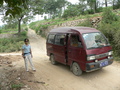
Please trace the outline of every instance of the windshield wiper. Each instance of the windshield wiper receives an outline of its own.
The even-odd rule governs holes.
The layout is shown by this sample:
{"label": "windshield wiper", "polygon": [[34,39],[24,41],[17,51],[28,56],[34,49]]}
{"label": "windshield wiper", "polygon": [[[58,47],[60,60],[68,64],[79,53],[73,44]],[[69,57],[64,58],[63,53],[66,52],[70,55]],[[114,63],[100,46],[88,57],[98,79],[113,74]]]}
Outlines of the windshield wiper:
{"label": "windshield wiper", "polygon": [[97,47],[89,47],[91,48],[87,48],[90,49],[99,48]]}

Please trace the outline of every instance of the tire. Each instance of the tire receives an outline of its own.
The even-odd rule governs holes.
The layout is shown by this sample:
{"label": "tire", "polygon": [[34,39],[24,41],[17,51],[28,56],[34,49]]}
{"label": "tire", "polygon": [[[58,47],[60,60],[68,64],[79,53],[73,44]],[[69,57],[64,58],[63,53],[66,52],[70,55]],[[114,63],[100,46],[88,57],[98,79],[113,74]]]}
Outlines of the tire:
{"label": "tire", "polygon": [[57,63],[54,58],[54,55],[51,55],[50,58],[51,63],[54,65],[58,64]]}
{"label": "tire", "polygon": [[82,71],[79,66],[75,61],[72,65],[72,71],[74,75],[79,76],[82,74]]}

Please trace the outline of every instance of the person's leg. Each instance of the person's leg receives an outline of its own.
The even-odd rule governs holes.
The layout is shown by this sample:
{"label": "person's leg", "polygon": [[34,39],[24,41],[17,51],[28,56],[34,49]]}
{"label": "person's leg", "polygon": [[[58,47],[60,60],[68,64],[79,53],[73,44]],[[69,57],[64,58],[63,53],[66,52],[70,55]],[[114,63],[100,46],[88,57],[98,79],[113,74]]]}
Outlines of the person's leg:
{"label": "person's leg", "polygon": [[28,59],[30,63],[32,70],[35,70],[34,66],[32,62],[32,58],[31,55],[28,55]]}
{"label": "person's leg", "polygon": [[28,69],[28,56],[25,56],[25,59],[24,59],[26,71],[30,71]]}

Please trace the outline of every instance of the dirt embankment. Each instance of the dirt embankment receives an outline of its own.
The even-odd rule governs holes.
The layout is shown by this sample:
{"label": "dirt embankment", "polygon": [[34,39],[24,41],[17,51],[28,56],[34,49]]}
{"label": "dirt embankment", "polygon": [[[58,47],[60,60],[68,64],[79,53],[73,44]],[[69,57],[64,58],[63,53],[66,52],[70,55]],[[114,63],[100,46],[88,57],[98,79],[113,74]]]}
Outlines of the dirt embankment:
{"label": "dirt embankment", "polygon": [[[0,68],[0,80],[1,80],[0,87],[3,88],[2,90],[10,90],[10,88],[11,86],[11,90],[14,88],[14,90],[120,90],[120,63],[115,62],[111,65],[104,68],[100,70],[89,73],[83,72],[84,73],[80,76],[77,76],[73,75],[68,66],[62,65],[63,64],[53,65],[51,64],[48,57],[46,55],[46,47],[45,42],[47,41],[43,38],[35,34],[36,33],[32,30],[29,30],[28,33],[29,38],[33,53],[33,62],[37,71],[35,72],[34,72],[30,70],[30,72],[26,72],[24,66],[24,61],[21,57],[19,54],[19,56],[11,57],[13,59],[9,60],[11,59],[7,57],[7,60],[4,62],[8,64],[7,65],[2,62],[2,66]],[[12,60],[13,67],[8,66],[11,64],[10,60]],[[23,88],[15,88],[21,86]],[[9,61],[9,62],[7,61],[8,59]],[[3,59],[5,60],[2,56]],[[3,84],[3,87],[1,87],[2,86]],[[7,89],[8,87],[9,89]],[[13,62],[14,61],[16,62]]]}

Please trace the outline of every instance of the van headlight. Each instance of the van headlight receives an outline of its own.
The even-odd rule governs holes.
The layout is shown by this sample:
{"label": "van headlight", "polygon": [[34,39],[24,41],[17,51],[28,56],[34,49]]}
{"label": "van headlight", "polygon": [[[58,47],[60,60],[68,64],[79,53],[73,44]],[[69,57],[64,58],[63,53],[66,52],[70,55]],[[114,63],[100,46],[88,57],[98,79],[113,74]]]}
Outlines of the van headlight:
{"label": "van headlight", "polygon": [[90,61],[91,60],[95,60],[96,59],[95,55],[91,55],[93,56],[87,56],[87,60]]}
{"label": "van headlight", "polygon": [[107,53],[109,54],[107,55],[111,56],[113,53],[113,51],[111,51]]}

